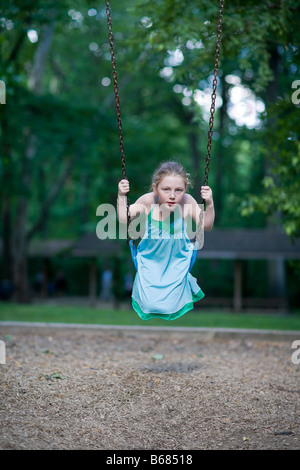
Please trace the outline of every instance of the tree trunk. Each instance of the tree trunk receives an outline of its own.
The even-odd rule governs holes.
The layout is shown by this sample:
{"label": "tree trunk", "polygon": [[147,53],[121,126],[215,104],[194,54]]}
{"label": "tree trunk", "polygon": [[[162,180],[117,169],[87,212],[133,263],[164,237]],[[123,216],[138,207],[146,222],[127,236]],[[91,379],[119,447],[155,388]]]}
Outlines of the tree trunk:
{"label": "tree trunk", "polygon": [[[1,107],[1,113],[0,117],[2,142],[1,141],[2,159],[2,166],[1,197],[2,205],[1,210],[2,214],[3,234],[3,267],[1,284],[5,291],[3,293],[7,299],[10,298],[14,288],[14,272],[13,265],[14,259],[13,254],[12,217],[13,207],[12,209],[11,187],[12,175],[13,171],[12,164],[12,149],[8,137],[10,134],[8,115],[9,103]],[[23,44],[26,38],[26,30],[25,26],[18,35],[10,53],[5,63],[5,68],[8,69],[12,64],[16,65]],[[26,18],[25,25],[29,25],[29,18]]]}
{"label": "tree trunk", "polygon": [[[278,297],[283,298],[286,296],[286,292],[285,285],[286,287],[285,272],[285,264],[283,259],[268,260],[268,291],[269,296],[277,298]],[[277,46],[272,46],[270,49],[270,58],[269,65],[273,73],[274,78],[268,85],[265,95],[265,99],[266,105],[275,103],[280,95],[279,84],[278,78],[279,74],[280,57]],[[273,228],[275,230],[279,228],[281,224],[281,214],[278,212],[274,213],[276,214],[267,220],[267,226]],[[270,161],[266,158],[265,167],[265,174],[268,175],[271,168]],[[268,124],[268,128],[274,128],[274,134],[276,131],[276,122],[269,119]]]}
{"label": "tree trunk", "polygon": [[[20,302],[28,302],[30,299],[30,295],[27,264],[29,243],[29,239],[27,234],[28,214],[29,197],[32,177],[31,164],[31,160],[35,157],[37,136],[31,133],[31,129],[27,127],[25,131],[28,137],[26,148],[22,156],[21,171],[21,176],[22,190],[17,203],[17,207],[14,238],[14,283],[16,288],[15,299]],[[37,94],[41,93],[42,78],[44,73],[47,56],[51,45],[54,29],[54,22],[52,22],[45,27],[43,36],[38,46],[34,57],[33,66],[30,75],[29,82],[29,86],[32,91]]]}
{"label": "tree trunk", "polygon": [[29,301],[29,288],[27,270],[27,263],[28,243],[27,236],[28,204],[28,198],[27,194],[31,185],[31,175],[29,161],[35,152],[35,141],[32,135],[29,135],[29,142],[23,156],[21,167],[21,185],[23,189],[17,201],[16,218],[14,226],[14,283],[16,288],[15,299],[20,302],[25,302]]}
{"label": "tree trunk", "polygon": [[10,182],[12,181],[11,174],[11,149],[10,145],[7,141],[8,130],[7,113],[7,107],[5,106],[1,109],[2,113],[1,115],[2,153],[3,167],[2,173],[1,194],[2,208],[1,206],[2,213],[3,235],[3,264],[2,279],[12,285],[13,280],[12,263],[11,228],[12,206],[10,194]]}

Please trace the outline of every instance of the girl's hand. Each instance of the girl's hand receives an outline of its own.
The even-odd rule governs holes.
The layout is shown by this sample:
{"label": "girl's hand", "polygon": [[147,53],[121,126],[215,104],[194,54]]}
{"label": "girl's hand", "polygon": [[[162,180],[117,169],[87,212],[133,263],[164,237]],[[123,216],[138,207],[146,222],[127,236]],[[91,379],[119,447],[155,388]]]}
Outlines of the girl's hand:
{"label": "girl's hand", "polygon": [[211,188],[208,186],[202,186],[201,189],[201,196],[202,198],[205,202],[207,206],[212,205],[213,203],[213,197]]}
{"label": "girl's hand", "polygon": [[129,181],[125,179],[124,179],[120,181],[118,187],[118,194],[119,196],[123,196],[127,194],[128,193],[130,188],[129,187]]}

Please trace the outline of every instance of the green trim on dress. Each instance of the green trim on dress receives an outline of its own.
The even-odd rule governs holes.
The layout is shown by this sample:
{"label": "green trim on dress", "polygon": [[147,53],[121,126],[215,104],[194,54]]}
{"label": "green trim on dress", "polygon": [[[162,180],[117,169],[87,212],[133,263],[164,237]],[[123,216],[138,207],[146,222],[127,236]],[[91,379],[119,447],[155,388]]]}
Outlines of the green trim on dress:
{"label": "green trim on dress", "polygon": [[186,313],[194,308],[194,302],[201,300],[205,295],[201,289],[201,287],[198,292],[194,295],[192,295],[192,302],[187,303],[186,305],[176,312],[170,314],[152,313],[146,313],[142,311],[139,305],[134,299],[132,296],[132,304],[133,308],[137,313],[142,320],[147,320],[155,318],[160,318],[168,321],[177,319],[178,318],[182,316]]}
{"label": "green trim on dress", "polygon": [[[148,223],[153,223],[158,229],[166,232],[170,234],[174,234],[182,231],[182,228],[174,229],[175,222],[180,216],[180,214],[178,214],[178,208],[176,208],[174,212],[171,212],[170,216],[163,220],[159,220],[152,218],[152,214],[154,207],[153,207],[148,215]],[[171,223],[165,222],[169,220],[169,221]],[[174,216],[177,215],[176,217]]]}

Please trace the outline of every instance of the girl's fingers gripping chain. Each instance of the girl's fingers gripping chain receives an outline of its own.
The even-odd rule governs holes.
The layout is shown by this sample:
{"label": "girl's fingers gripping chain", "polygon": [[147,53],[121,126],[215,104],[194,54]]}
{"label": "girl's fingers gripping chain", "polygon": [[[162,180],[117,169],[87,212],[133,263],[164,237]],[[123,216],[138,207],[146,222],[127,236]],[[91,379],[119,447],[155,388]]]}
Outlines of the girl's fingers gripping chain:
{"label": "girl's fingers gripping chain", "polygon": [[212,192],[210,187],[208,186],[202,186],[201,189],[201,196],[204,200],[209,201],[212,199]]}
{"label": "girl's fingers gripping chain", "polygon": [[130,187],[129,186],[129,181],[125,179],[124,179],[120,181],[118,186],[119,194],[120,195],[126,195],[129,191]]}

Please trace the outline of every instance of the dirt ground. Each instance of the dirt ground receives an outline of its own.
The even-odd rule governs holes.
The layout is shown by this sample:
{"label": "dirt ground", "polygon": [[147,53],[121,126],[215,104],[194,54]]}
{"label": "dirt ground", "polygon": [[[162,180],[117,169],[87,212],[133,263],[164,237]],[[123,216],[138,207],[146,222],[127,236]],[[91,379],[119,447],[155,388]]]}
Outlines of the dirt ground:
{"label": "dirt ground", "polygon": [[0,337],[6,343],[6,365],[0,365],[0,418],[1,424],[0,449],[24,449],[47,450],[61,449],[152,450],[249,449],[300,449],[300,366],[292,363],[291,341],[268,341],[241,337],[233,339],[209,338],[192,332],[180,333],[127,331],[121,332],[110,330],[39,327],[1,326]]}

